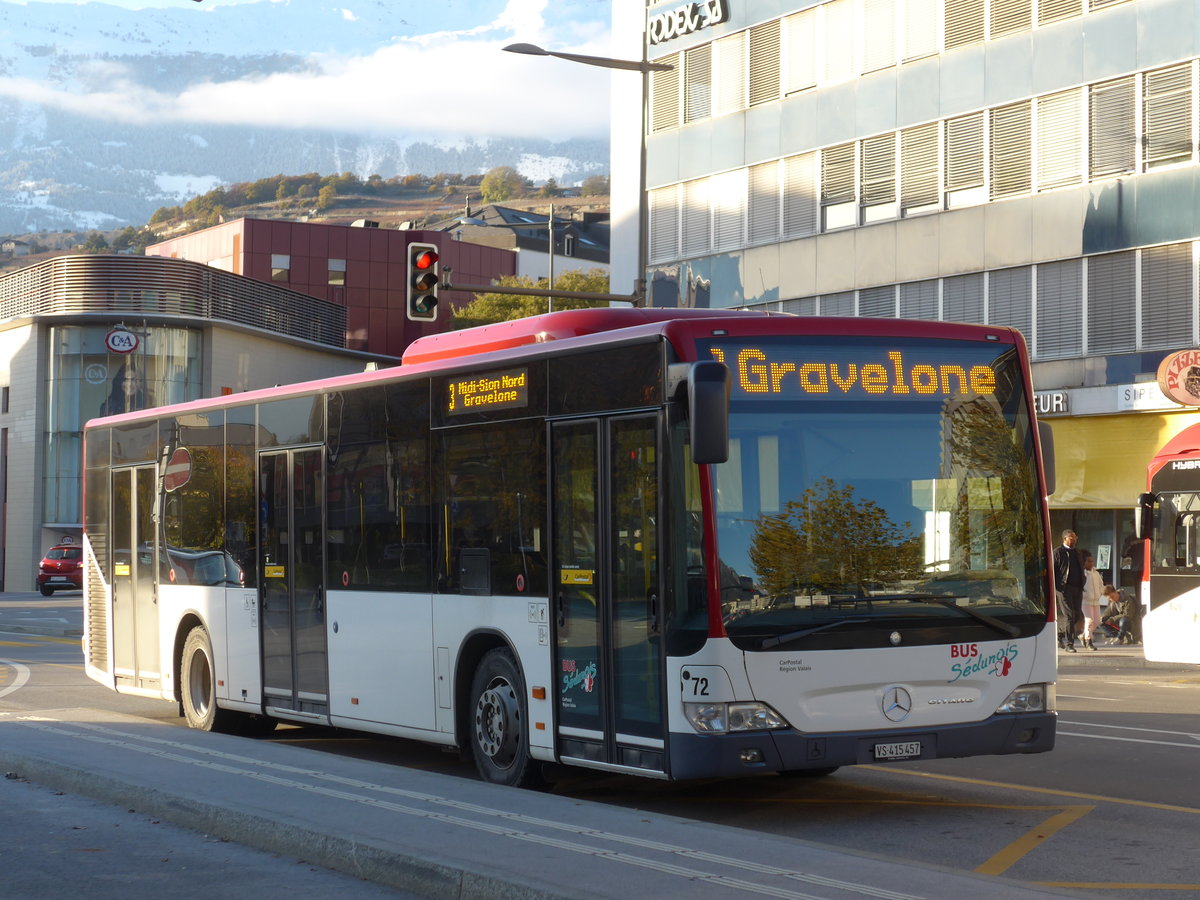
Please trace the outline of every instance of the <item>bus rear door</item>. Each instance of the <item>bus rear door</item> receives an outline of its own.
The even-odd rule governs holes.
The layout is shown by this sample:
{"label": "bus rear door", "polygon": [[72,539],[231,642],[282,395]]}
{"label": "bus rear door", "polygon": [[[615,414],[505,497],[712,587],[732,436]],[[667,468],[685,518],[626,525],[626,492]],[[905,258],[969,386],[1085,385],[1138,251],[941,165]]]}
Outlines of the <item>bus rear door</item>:
{"label": "bus rear door", "polygon": [[324,562],[324,493],[322,481],[322,451],[319,447],[262,452],[258,456],[260,520],[259,563],[264,695],[267,709],[324,718],[328,711],[328,667],[325,629]]}
{"label": "bus rear door", "polygon": [[665,771],[662,652],[660,636],[659,507],[659,417],[655,414],[553,423],[552,430],[553,563],[550,582],[556,620],[556,659],[557,749],[561,759],[595,767]]}
{"label": "bus rear door", "polygon": [[112,612],[115,685],[140,690],[158,690],[161,686],[159,642],[159,620],[156,593],[156,544],[153,515],[158,470],[153,464],[113,470],[111,478],[113,605]]}

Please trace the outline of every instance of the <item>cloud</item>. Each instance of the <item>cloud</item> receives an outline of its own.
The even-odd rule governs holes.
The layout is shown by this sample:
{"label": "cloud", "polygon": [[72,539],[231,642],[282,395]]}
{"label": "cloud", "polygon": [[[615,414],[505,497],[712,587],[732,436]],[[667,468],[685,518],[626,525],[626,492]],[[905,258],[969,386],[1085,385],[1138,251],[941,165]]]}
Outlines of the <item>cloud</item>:
{"label": "cloud", "polygon": [[[607,136],[610,71],[555,59],[504,53],[503,46],[519,41],[592,55],[608,53],[608,22],[599,16],[599,4],[560,2],[551,8],[546,0],[511,0],[492,21],[470,27],[396,38],[369,56],[314,55],[311,71],[273,74],[228,81],[195,82],[176,94],[139,81],[118,64],[96,64],[72,85],[25,78],[0,78],[0,95],[96,118],[132,123],[231,124],[360,132],[415,139],[446,140],[477,136],[536,136],[551,139]],[[566,8],[570,17],[548,20],[548,13]],[[617,77],[638,77],[630,72]]]}

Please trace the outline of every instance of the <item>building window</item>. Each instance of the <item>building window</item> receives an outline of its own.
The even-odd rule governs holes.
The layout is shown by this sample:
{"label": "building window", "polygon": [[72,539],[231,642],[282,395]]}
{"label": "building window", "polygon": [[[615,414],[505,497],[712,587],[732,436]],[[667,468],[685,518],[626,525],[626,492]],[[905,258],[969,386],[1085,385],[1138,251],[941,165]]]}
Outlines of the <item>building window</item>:
{"label": "building window", "polygon": [[1089,93],[1089,177],[1095,179],[1120,175],[1135,171],[1137,146],[1134,81],[1133,76],[1091,86]]}
{"label": "building window", "polygon": [[1192,342],[1194,333],[1192,305],[1193,279],[1192,246],[1190,242],[1146,248],[1141,251],[1141,349],[1169,348]]}
{"label": "building window", "polygon": [[751,167],[749,171],[748,200],[748,240],[750,244],[758,244],[776,240],[780,234],[780,196],[779,163],[771,162]]}
{"label": "building window", "polygon": [[863,224],[896,217],[896,133],[887,134],[864,139],[861,143],[860,190]]}
{"label": "building window", "polygon": [[673,69],[653,72],[651,83],[651,110],[650,131],[653,133],[678,127],[680,117],[679,112],[680,67],[682,59],[681,54],[677,53],[671,56],[655,61],[670,65]]}
{"label": "building window", "polygon": [[719,116],[746,109],[746,93],[747,89],[746,66],[745,31],[717,40],[714,44],[713,72],[714,84],[714,106],[713,115]]}
{"label": "building window", "polygon": [[1037,332],[1035,350],[1039,359],[1061,358],[1081,355],[1083,351],[1082,337],[1084,329],[1081,260],[1074,259],[1038,265],[1037,270]]}
{"label": "building window", "polygon": [[784,93],[792,93],[809,89],[815,87],[817,82],[817,10],[813,8],[790,16],[784,19],[785,35],[784,40],[785,56]]}
{"label": "building window", "polygon": [[946,156],[945,169],[947,206],[951,208],[981,202],[987,198],[984,192],[984,140],[983,113],[979,112],[946,121],[946,135],[945,140]]}
{"label": "building window", "polygon": [[344,286],[346,279],[346,259],[330,259],[328,262],[328,284],[332,286]]}
{"label": "building window", "polygon": [[271,281],[286,282],[290,280],[290,256],[286,254],[272,254],[271,259]]}
{"label": "building window", "polygon": [[749,42],[749,102],[751,106],[780,99],[781,78],[780,65],[780,20],[774,20],[750,29]]}
{"label": "building window", "polygon": [[711,116],[712,86],[712,43],[688,50],[684,55],[685,70],[684,75],[684,97],[685,101],[684,124]]}
{"label": "building window", "polygon": [[1038,154],[1038,190],[1046,190],[1080,183],[1082,179],[1082,162],[1081,145],[1083,137],[1079,89],[1073,89],[1039,99],[1037,106]]}
{"label": "building window", "polygon": [[990,7],[990,37],[995,38],[1010,34],[1030,30],[1032,23],[1032,6],[1030,0],[992,0]]}
{"label": "building window", "polygon": [[1087,258],[1088,284],[1087,345],[1084,352],[1091,354],[1106,354],[1132,351],[1136,349],[1136,252],[1126,251]]}
{"label": "building window", "polygon": [[823,210],[823,226],[825,230],[857,225],[855,186],[855,165],[856,155],[854,142],[824,149],[821,154],[821,199]]}
{"label": "building window", "polygon": [[1146,73],[1143,103],[1143,120],[1145,155],[1145,166],[1147,170],[1192,160],[1191,138],[1193,113],[1192,90],[1192,62],[1157,71]]}
{"label": "building window", "polygon": [[4,386],[0,391],[0,414],[6,414],[9,412],[10,394],[10,386]]}
{"label": "building window", "polygon": [[984,41],[984,0],[947,0],[945,7],[945,46],[947,50],[972,43]]}
{"label": "building window", "polygon": [[939,123],[933,122],[903,130],[901,134],[901,198],[902,214],[908,215],[940,209],[939,196]]}
{"label": "building window", "polygon": [[1032,186],[1032,172],[1031,151],[1032,147],[1031,106],[1029,100],[991,110],[990,174],[991,182],[990,187],[992,200],[1029,193]]}
{"label": "building window", "polygon": [[685,258],[703,255],[711,250],[711,214],[709,204],[709,180],[704,178],[684,183],[682,195],[682,253]]}
{"label": "building window", "polygon": [[783,237],[788,238],[800,237],[815,234],[819,229],[818,182],[817,153],[808,153],[784,159],[782,211]]}
{"label": "building window", "polygon": [[575,234],[568,233],[563,236],[562,246],[563,248],[562,252],[564,256],[571,257],[574,255],[575,249]]}

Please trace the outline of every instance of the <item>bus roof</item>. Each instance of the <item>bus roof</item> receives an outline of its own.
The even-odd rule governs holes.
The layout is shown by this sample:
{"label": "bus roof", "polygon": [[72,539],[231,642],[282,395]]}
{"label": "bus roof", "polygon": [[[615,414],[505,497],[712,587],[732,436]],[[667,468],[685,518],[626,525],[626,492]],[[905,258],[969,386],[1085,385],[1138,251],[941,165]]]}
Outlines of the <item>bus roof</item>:
{"label": "bus roof", "polygon": [[768,313],[755,311],[720,309],[606,307],[563,311],[422,337],[411,343],[402,356],[402,365],[413,365],[460,358],[533,344],[589,335],[646,324],[709,317],[734,318],[761,318]]}
{"label": "bus roof", "polygon": [[1173,437],[1156,452],[1148,465],[1152,473],[1168,459],[1200,453],[1200,424],[1190,426]]}

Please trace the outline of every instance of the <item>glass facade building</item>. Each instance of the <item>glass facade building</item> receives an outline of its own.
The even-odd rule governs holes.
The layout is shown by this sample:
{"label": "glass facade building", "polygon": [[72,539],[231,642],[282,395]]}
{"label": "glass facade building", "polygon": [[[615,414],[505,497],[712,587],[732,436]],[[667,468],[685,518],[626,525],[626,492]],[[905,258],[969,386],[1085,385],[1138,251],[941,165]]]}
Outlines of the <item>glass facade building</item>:
{"label": "glass facade building", "polygon": [[[1041,413],[1056,433],[1058,489],[1051,498],[1052,526],[1078,530],[1081,543],[1106,561],[1105,580],[1130,583],[1122,568],[1131,507],[1155,448],[1200,417],[1164,396],[1154,380],[1158,365],[1171,352],[1200,345],[1200,24],[1194,4],[1180,0],[754,0],[683,3],[614,0],[614,54],[671,65],[645,80],[613,74],[614,286],[633,278],[639,202],[647,207],[648,303],[661,306],[749,307],[802,315],[904,317],[980,322],[1018,327],[1029,341]],[[634,190],[640,147],[644,148],[645,197]],[[646,102],[645,128],[635,119]]]}

